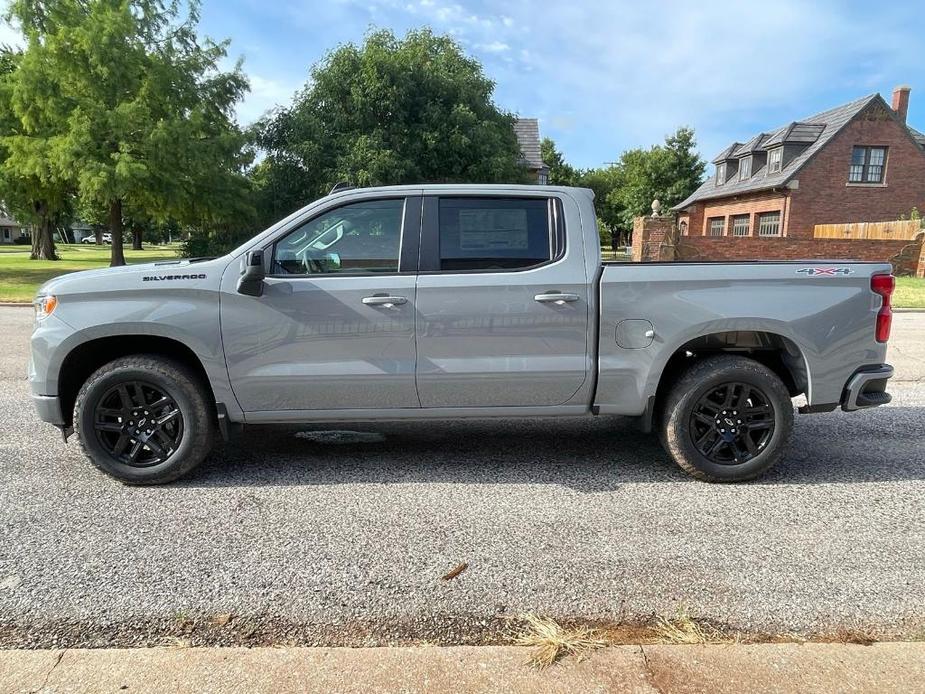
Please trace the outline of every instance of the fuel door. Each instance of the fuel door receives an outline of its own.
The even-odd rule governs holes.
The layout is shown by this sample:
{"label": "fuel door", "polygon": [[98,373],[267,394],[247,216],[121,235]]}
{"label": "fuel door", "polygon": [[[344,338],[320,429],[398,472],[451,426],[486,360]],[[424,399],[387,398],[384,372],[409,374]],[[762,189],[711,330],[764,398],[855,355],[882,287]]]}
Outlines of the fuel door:
{"label": "fuel door", "polygon": [[625,319],[618,323],[616,329],[616,341],[619,346],[625,349],[642,349],[647,347],[652,344],[655,336],[654,326],[647,320],[641,319]]}

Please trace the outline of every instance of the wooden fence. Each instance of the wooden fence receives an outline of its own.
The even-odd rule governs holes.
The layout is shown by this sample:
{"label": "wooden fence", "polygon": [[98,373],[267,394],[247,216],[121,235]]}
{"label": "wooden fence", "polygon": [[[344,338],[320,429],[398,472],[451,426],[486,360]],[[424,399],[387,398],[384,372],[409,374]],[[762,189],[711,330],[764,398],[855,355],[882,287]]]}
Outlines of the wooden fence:
{"label": "wooden fence", "polygon": [[901,221],[877,222],[866,222],[842,224],[830,224],[814,225],[814,238],[835,239],[896,240],[912,240],[922,229],[922,220],[903,220]]}

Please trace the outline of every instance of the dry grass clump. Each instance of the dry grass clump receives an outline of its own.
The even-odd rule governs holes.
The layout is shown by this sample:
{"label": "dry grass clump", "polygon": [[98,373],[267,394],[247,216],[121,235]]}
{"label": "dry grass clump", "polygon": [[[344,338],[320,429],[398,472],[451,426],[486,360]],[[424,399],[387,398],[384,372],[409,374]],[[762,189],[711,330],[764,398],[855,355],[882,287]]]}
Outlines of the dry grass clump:
{"label": "dry grass clump", "polygon": [[673,644],[695,644],[718,643],[727,641],[719,631],[702,621],[691,616],[686,605],[682,604],[677,607],[674,615],[670,617],[661,616],[657,617],[653,630],[658,639],[662,642]]}
{"label": "dry grass clump", "polygon": [[528,614],[522,617],[526,630],[516,637],[514,641],[516,645],[531,647],[535,649],[529,660],[529,664],[539,669],[544,669],[566,655],[575,655],[580,659],[586,656],[590,651],[606,647],[611,643],[596,629],[587,626],[565,627],[553,620],[532,614]]}

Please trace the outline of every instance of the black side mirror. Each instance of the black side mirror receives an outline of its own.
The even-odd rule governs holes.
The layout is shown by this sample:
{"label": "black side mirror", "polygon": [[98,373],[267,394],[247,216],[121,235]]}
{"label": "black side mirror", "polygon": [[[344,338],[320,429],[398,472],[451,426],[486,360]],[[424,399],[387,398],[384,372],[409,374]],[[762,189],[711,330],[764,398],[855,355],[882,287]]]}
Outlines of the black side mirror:
{"label": "black side mirror", "polygon": [[237,285],[237,290],[239,293],[251,296],[261,296],[263,292],[265,275],[263,250],[253,250],[246,254],[240,278]]}

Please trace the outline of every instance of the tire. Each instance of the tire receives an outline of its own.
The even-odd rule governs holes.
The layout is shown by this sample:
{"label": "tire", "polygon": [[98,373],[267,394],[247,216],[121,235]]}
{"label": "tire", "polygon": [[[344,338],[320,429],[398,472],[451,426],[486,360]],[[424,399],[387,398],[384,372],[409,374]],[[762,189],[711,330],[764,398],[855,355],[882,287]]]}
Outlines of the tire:
{"label": "tire", "polygon": [[703,359],[684,372],[668,393],[662,412],[660,433],[663,447],[679,466],[694,478],[711,482],[730,482],[750,480],[762,475],[784,456],[793,427],[793,407],[788,390],[779,377],[763,364],[741,356],[722,355]]}
{"label": "tire", "polygon": [[117,359],[101,367],[90,376],[79,391],[74,408],[74,427],[83,452],[97,468],[128,485],[151,485],[171,482],[187,474],[202,462],[213,448],[216,426],[214,409],[211,405],[207,389],[199,377],[181,364],[160,356],[139,354]]}

